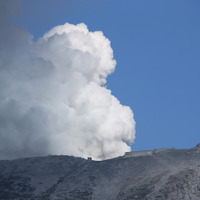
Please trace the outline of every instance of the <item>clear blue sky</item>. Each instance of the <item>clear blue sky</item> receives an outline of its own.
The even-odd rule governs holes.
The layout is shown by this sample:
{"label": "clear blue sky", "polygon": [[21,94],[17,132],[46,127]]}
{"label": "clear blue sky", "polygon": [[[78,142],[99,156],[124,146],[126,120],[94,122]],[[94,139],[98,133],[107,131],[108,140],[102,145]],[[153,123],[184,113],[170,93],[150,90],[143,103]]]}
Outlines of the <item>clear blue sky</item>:
{"label": "clear blue sky", "polygon": [[119,100],[122,104],[130,106],[135,114],[136,126],[136,140],[132,147],[133,150],[151,149],[165,147],[188,148],[195,146],[200,140],[200,11],[200,0],[125,0],[127,1],[118,0],[24,0],[23,5],[22,14],[15,19],[15,23],[25,26],[35,37],[35,40],[53,27],[67,22],[75,24],[82,22],[86,23],[91,31],[101,30],[111,41],[111,45],[114,51],[114,56],[117,61],[116,71],[108,78],[108,87]]}

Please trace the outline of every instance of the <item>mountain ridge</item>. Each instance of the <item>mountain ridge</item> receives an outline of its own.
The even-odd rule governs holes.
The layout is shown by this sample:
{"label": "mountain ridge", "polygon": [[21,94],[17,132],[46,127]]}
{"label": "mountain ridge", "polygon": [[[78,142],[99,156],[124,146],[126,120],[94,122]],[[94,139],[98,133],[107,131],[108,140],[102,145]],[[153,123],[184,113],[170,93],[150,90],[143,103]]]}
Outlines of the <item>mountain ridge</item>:
{"label": "mountain ridge", "polygon": [[98,161],[88,160],[71,156],[58,156],[52,155],[45,157],[22,158],[14,160],[0,160],[0,199],[3,200],[64,200],[91,200],[129,200],[177,200],[181,199],[186,200],[190,199],[195,200],[200,199],[200,148],[198,144],[195,148],[189,149],[158,149],[147,151],[129,152],[122,156],[108,160]]}

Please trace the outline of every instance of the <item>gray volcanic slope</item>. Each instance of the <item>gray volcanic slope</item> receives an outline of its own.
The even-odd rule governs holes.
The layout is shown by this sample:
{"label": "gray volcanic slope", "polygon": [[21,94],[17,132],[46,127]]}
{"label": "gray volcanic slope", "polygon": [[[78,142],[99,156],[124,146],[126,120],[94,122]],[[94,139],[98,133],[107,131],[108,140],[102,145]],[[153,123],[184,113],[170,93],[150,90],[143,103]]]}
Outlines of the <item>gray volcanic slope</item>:
{"label": "gray volcanic slope", "polygon": [[21,159],[10,161],[0,161],[0,200],[77,200],[142,200],[200,200],[200,155],[199,148],[179,150],[173,149],[164,149],[149,151],[128,153],[124,156],[104,161],[91,161],[70,156],[54,156],[31,158]]}

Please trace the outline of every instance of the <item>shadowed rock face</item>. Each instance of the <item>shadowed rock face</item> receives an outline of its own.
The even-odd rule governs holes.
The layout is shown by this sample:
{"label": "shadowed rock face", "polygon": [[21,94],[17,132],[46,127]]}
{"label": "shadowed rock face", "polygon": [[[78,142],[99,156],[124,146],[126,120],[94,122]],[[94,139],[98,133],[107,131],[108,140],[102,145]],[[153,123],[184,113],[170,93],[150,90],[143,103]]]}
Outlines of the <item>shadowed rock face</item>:
{"label": "shadowed rock face", "polygon": [[169,200],[200,200],[200,158],[199,147],[195,147],[197,148],[180,150],[173,149],[153,150],[150,154],[140,153],[134,153],[133,157],[129,152],[128,156],[120,157],[113,159],[102,161],[93,161],[67,156],[53,156],[21,159],[10,161],[0,161],[0,200],[7,200],[74,200],[78,199],[83,200]]}

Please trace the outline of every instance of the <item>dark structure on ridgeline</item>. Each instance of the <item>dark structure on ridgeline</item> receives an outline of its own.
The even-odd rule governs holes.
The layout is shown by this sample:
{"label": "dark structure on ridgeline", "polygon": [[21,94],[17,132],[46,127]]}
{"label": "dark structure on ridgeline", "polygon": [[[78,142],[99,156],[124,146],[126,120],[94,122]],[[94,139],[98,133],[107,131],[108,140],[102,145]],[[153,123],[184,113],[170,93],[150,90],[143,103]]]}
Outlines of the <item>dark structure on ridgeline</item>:
{"label": "dark structure on ridgeline", "polygon": [[195,148],[189,149],[158,149],[150,151],[130,152],[121,157],[103,161],[94,161],[90,158],[87,160],[69,156],[54,156],[20,159],[9,161],[0,161],[0,200],[190,200],[200,200],[200,143]]}

